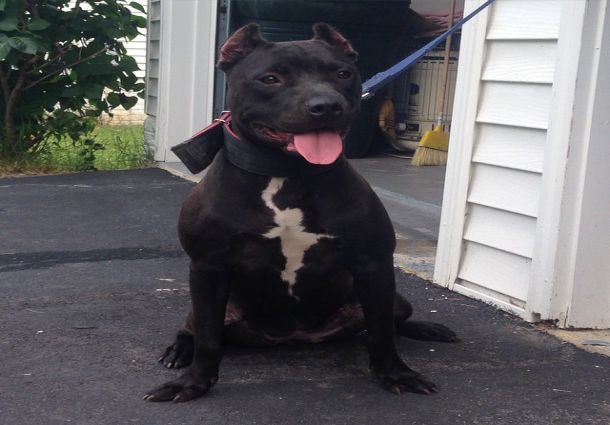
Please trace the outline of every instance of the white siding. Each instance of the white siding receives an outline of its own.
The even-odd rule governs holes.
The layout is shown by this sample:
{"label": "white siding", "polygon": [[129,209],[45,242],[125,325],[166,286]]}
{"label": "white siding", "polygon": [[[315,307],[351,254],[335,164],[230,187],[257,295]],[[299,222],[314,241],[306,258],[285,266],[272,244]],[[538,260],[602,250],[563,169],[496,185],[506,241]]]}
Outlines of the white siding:
{"label": "white siding", "polygon": [[541,177],[539,173],[531,173],[513,169],[479,164],[474,164],[473,168],[469,194],[466,201],[531,217],[537,218]]}
{"label": "white siding", "polygon": [[[456,92],[434,281],[469,296],[480,299],[532,321],[549,320],[561,327],[609,328],[610,323],[610,247],[608,243],[610,199],[610,169],[607,164],[610,105],[608,76],[610,72],[610,0],[497,0],[491,8],[463,28]],[[483,0],[466,0],[466,13],[481,4]]]}
{"label": "white siding", "polygon": [[492,6],[487,33],[487,40],[558,40],[562,1],[556,0],[499,0]]}
{"label": "white siding", "polygon": [[511,40],[489,40],[487,44],[487,63],[481,80],[488,81],[518,82],[529,83],[553,83],[557,43],[553,40],[521,40],[517,41]]}
{"label": "white siding", "polygon": [[[468,75],[462,75],[463,88],[457,86],[456,91],[467,90],[469,86],[477,86],[478,96],[474,99],[457,100],[454,109],[465,107],[472,111],[464,114],[472,121],[459,125],[462,134],[452,134],[451,147],[454,140],[472,135],[470,156],[463,153],[470,160],[468,178],[463,178],[462,184],[466,186],[460,209],[466,217],[458,221],[464,227],[453,242],[458,259],[452,272],[435,274],[435,280],[467,295],[476,297],[528,318],[525,313],[532,272],[531,268],[542,184],[542,174],[556,62],[557,40],[560,20],[561,2],[554,0],[498,0],[486,14],[480,16],[477,28],[465,28],[464,32],[477,31],[476,37],[483,38],[470,60]],[[465,5],[471,9],[481,3],[477,0],[471,0]],[[443,243],[442,228],[439,246]]]}
{"label": "white siding", "polygon": [[507,125],[530,128],[547,129],[551,94],[551,84],[482,82],[482,91],[479,103],[479,110],[476,122]]}
{"label": "white siding", "polygon": [[[463,262],[458,277],[462,280],[470,282],[509,298],[512,304],[523,308],[527,294],[530,274],[531,259],[507,253],[496,249],[470,242],[466,242],[464,248]],[[460,284],[467,286],[464,282]]]}
{"label": "white siding", "polygon": [[[468,213],[466,230],[464,234],[464,240],[474,242],[528,258],[532,258],[536,223],[536,219],[534,218],[476,204],[470,204]],[[497,226],[497,223],[504,223],[504,226]]]}
{"label": "white siding", "polygon": [[[536,129],[498,125],[491,125],[480,123],[477,127],[478,132],[477,143],[474,147],[473,162],[533,172],[542,174],[546,136],[546,131]],[[528,152],[527,156],[522,153]]]}

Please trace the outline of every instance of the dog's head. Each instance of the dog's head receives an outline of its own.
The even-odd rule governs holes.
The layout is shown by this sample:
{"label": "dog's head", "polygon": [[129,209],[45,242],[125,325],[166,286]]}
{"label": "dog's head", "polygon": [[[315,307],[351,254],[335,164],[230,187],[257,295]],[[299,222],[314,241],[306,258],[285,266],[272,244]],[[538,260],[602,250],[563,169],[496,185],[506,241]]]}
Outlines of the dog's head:
{"label": "dog's head", "polygon": [[333,162],[342,154],[343,140],[359,110],[361,94],[361,80],[355,65],[357,54],[347,40],[328,24],[319,23],[313,26],[314,36],[311,40],[272,43],[263,39],[257,25],[253,24],[242,27],[227,40],[220,51],[218,67],[226,73],[228,84],[227,102],[232,115],[232,126],[239,136],[249,141],[275,147],[291,155],[299,155],[314,164],[328,164]]}

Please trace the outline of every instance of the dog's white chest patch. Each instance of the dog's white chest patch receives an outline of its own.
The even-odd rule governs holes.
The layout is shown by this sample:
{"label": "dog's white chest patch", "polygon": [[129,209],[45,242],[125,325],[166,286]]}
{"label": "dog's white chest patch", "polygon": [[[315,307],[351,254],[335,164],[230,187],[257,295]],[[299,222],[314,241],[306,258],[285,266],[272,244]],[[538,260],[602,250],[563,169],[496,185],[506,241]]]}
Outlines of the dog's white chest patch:
{"label": "dog's white chest patch", "polygon": [[274,177],[270,180],[268,185],[261,195],[266,206],[273,211],[273,219],[276,226],[271,229],[263,236],[267,238],[280,238],[282,252],[287,261],[284,269],[281,273],[281,277],[288,285],[288,291],[291,296],[293,295],[293,287],[296,283],[298,270],[303,266],[303,261],[306,251],[313,246],[322,238],[333,238],[330,235],[307,232],[303,225],[303,221],[304,215],[302,210],[297,208],[291,208],[281,209],[273,202],[273,198],[280,190],[284,184],[286,179]]}

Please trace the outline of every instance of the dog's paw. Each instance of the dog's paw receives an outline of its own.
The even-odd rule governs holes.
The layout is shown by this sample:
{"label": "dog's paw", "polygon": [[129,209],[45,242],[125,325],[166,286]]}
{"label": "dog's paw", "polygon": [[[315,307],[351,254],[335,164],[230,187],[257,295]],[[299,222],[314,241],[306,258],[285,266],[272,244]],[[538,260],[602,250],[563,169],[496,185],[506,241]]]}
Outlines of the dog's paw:
{"label": "dog's paw", "polygon": [[371,358],[371,371],[381,384],[381,386],[392,393],[399,394],[406,392],[424,394],[431,394],[436,392],[436,386],[421,375],[413,370],[403,362],[397,353],[388,352],[383,355],[376,355]]}
{"label": "dog's paw", "polygon": [[169,369],[186,367],[191,364],[193,358],[194,346],[192,335],[184,335],[180,334],[176,337],[176,341],[171,346],[167,347],[163,355],[159,358],[159,362]]}
{"label": "dog's paw", "polygon": [[437,392],[436,385],[430,381],[428,381],[425,377],[409,368],[401,359],[395,357],[395,360],[384,364],[380,367],[376,367],[373,363],[371,366],[372,373],[380,382],[384,389],[395,394],[400,394],[406,392],[410,392],[429,395]]}
{"label": "dog's paw", "polygon": [[160,402],[167,401],[182,402],[186,402],[201,397],[206,394],[217,381],[217,377],[205,377],[197,371],[189,370],[177,379],[166,383],[147,393],[143,398],[145,401]]}
{"label": "dog's paw", "polygon": [[427,341],[448,342],[458,342],[459,340],[456,334],[451,329],[444,325],[432,322],[424,322],[407,320],[396,324],[396,333],[402,336],[414,339]]}

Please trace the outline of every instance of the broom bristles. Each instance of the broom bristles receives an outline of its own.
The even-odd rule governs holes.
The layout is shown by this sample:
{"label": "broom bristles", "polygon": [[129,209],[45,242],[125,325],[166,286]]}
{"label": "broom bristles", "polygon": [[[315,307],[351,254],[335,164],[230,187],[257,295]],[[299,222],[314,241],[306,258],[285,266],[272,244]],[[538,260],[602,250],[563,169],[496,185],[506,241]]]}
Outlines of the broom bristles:
{"label": "broom bristles", "polygon": [[419,146],[416,151],[412,159],[412,164],[416,166],[437,165],[447,165],[447,152],[445,151]]}

